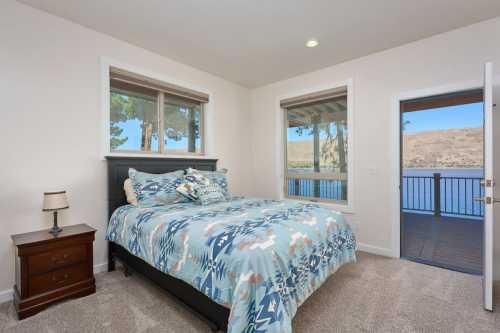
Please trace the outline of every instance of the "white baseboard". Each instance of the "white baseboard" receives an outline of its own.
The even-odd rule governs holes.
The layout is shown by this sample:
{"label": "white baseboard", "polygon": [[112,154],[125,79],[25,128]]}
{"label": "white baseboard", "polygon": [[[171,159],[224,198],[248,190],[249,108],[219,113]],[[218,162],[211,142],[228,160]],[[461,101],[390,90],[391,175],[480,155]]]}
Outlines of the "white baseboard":
{"label": "white baseboard", "polygon": [[[13,289],[7,289],[9,290],[0,291],[0,303],[2,303],[10,301],[13,299]],[[107,262],[95,265],[94,266],[94,274],[95,274],[107,271]]]}
{"label": "white baseboard", "polygon": [[8,301],[12,300],[13,296],[13,290],[11,289],[8,290],[0,291],[0,303],[8,302]]}
{"label": "white baseboard", "polygon": [[388,257],[394,258],[394,255],[392,250],[390,249],[368,245],[369,244],[358,243],[357,246],[358,246],[358,250],[369,253],[383,256]]}
{"label": "white baseboard", "polygon": [[94,274],[100,273],[102,272],[106,272],[108,267],[107,268],[108,264],[109,263],[105,262],[103,263],[94,265]]}

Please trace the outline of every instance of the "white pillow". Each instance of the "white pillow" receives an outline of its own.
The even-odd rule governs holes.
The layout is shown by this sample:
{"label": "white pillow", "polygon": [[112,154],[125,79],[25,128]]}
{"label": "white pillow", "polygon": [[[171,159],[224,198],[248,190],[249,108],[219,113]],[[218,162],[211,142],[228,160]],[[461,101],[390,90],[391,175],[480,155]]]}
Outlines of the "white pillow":
{"label": "white pillow", "polygon": [[138,205],[137,197],[134,190],[133,191],[132,181],[129,179],[131,178],[127,178],[124,183],[124,188],[123,186],[126,195],[127,201],[130,204],[134,205]]}

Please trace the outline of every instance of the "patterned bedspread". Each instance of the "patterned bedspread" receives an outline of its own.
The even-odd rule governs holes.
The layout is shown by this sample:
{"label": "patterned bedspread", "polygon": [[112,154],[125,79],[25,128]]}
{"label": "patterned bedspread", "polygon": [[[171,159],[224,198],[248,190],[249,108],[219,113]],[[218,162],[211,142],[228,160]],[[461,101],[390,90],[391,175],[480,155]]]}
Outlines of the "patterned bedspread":
{"label": "patterned bedspread", "polygon": [[118,208],[111,217],[106,238],[120,245],[158,269],[188,283],[218,303],[231,308],[228,332],[292,332],[291,321],[299,306],[342,264],[355,261],[355,236],[341,214],[319,204],[288,200],[280,201],[245,198],[237,198],[230,201],[207,206],[201,206],[191,203],[176,204],[149,208],[141,208],[128,205]]}

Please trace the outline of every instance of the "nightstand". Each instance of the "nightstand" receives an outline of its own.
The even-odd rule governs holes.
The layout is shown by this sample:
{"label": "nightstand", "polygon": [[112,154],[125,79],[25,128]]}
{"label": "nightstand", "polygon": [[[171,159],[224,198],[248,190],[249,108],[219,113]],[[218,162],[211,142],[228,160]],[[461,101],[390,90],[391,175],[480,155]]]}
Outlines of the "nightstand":
{"label": "nightstand", "polygon": [[19,319],[23,319],[37,313],[50,305],[63,299],[88,295],[95,292],[95,281],[93,273],[93,243],[96,230],[85,224],[80,224],[69,226],[64,226],[62,232],[55,236],[44,230],[22,234],[12,235],[11,237],[16,248],[14,303]]}

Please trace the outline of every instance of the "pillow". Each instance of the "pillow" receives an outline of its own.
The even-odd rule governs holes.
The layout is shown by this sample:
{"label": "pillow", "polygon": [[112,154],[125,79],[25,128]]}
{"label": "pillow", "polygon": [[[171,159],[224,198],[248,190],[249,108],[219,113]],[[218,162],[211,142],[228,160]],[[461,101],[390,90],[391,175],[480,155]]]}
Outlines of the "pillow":
{"label": "pillow", "polygon": [[192,172],[184,176],[183,182],[176,188],[176,191],[185,197],[195,201],[198,199],[195,189],[196,185],[210,185],[210,180],[201,174],[196,172]]}
{"label": "pillow", "polygon": [[195,185],[195,191],[198,198],[198,202],[202,205],[209,205],[214,203],[227,201],[222,188],[216,183],[210,182],[208,185],[198,184]]}
{"label": "pillow", "polygon": [[215,171],[204,171],[190,168],[186,170],[186,178],[192,177],[197,175],[201,175],[207,178],[212,182],[218,184],[221,188],[226,199],[230,199],[231,197],[228,188],[228,183],[226,175],[228,169],[222,169]]}
{"label": "pillow", "polygon": [[176,192],[176,188],[182,181],[184,172],[181,170],[163,174],[151,174],[138,171],[130,167],[129,172],[129,176],[139,205],[143,205],[150,206],[171,204],[181,202],[188,202],[189,200],[183,197]]}
{"label": "pillow", "polygon": [[184,180],[176,189],[177,192],[187,198],[191,200],[196,201],[198,198],[196,194],[195,189],[196,184],[188,181]]}
{"label": "pillow", "polygon": [[127,178],[124,183],[124,189],[128,203],[134,205],[138,205],[137,197],[134,191],[130,178]]}

